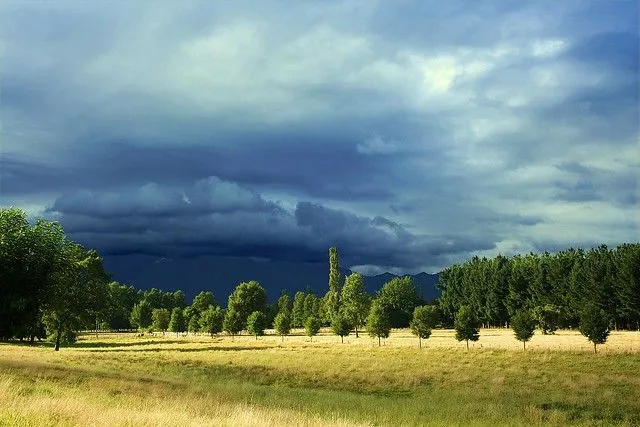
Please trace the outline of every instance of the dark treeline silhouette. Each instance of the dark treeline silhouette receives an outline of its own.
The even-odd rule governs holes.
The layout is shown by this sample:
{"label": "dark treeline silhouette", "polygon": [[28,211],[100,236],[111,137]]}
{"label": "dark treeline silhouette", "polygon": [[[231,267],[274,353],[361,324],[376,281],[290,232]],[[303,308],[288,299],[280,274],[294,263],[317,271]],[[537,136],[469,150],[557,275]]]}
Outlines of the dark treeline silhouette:
{"label": "dark treeline silhouette", "polygon": [[640,243],[620,245],[613,250],[604,245],[585,251],[581,249],[567,249],[554,254],[546,252],[542,255],[532,254],[508,258],[501,255],[491,259],[474,257],[461,265],[453,265],[441,272],[437,286],[443,292],[438,301],[445,323],[451,325],[461,307],[468,306],[485,326],[508,326],[511,317],[522,311],[530,311],[540,323],[550,316],[555,316],[554,323],[563,328],[578,328],[583,307],[594,306],[604,311],[612,328],[640,329]]}

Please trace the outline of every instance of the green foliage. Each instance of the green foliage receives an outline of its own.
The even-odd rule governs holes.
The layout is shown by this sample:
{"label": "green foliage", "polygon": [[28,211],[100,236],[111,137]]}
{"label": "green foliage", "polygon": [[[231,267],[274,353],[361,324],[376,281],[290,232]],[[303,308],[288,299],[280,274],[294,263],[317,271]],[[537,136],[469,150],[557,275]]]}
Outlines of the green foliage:
{"label": "green foliage", "polygon": [[536,321],[529,311],[523,310],[518,312],[512,316],[511,321],[511,328],[513,329],[516,339],[523,342],[523,349],[527,348],[526,347],[526,342],[530,340],[533,337],[536,326]]}
{"label": "green foliage", "polygon": [[169,331],[173,332],[177,334],[185,331],[185,321],[182,308],[175,307],[172,311],[170,320],[169,325]]}
{"label": "green foliage", "polygon": [[160,331],[164,334],[168,329],[171,317],[171,313],[168,309],[162,308],[157,309],[153,309],[152,314],[152,325],[154,329]]}
{"label": "green foliage", "polygon": [[366,292],[363,278],[361,274],[357,273],[353,273],[346,277],[341,298],[342,304],[341,309],[343,317],[355,328],[356,336],[358,336],[358,328],[364,325],[369,308],[370,301],[369,296]]}
{"label": "green foliage", "polygon": [[419,306],[414,309],[412,320],[410,325],[412,333],[419,338],[419,346],[421,347],[421,339],[427,339],[431,336],[432,330],[436,326],[438,319],[438,312],[435,306],[428,305],[426,306]]}
{"label": "green foliage", "polygon": [[200,314],[200,332],[208,333],[212,336],[219,333],[223,331],[223,324],[225,317],[225,312],[218,306],[210,306]]}
{"label": "green foliage", "polygon": [[223,330],[229,334],[234,336],[244,329],[246,324],[246,319],[242,317],[242,314],[233,307],[227,309],[224,319],[223,324]]}
{"label": "green foliage", "polygon": [[315,335],[319,332],[321,325],[321,324],[320,320],[316,317],[312,315],[312,316],[307,317],[306,321],[305,322],[305,334],[311,338],[311,341]]}
{"label": "green foliage", "polygon": [[152,317],[153,308],[145,299],[134,306],[132,310],[131,315],[130,322],[132,326],[142,329],[147,328],[151,325],[153,320]]}
{"label": "green foliage", "polygon": [[[257,282],[257,281],[241,282],[229,297],[227,316],[230,311],[237,314],[242,320],[242,327],[236,331],[238,332],[246,327],[246,321],[249,315],[255,311],[266,312],[267,295],[263,287]],[[234,330],[238,326],[234,324]]]}
{"label": "green foliage", "polygon": [[331,325],[332,331],[337,335],[341,337],[341,342],[344,342],[344,336],[350,335],[349,334],[352,326],[347,318],[341,314],[336,314],[333,318]]}
{"label": "green foliage", "polygon": [[298,328],[304,326],[304,322],[306,318],[305,307],[306,296],[305,292],[297,291],[294,297],[293,308],[293,326]]}
{"label": "green foliage", "polygon": [[411,277],[407,276],[403,277],[395,277],[384,285],[379,292],[377,299],[379,303],[389,315],[392,327],[400,328],[409,326],[410,320],[414,310],[417,305],[419,300],[416,288]]}
{"label": "green foliage", "polygon": [[274,318],[274,326],[276,333],[284,338],[284,336],[289,334],[291,329],[291,317],[289,313],[285,312],[281,312]]}
{"label": "green foliage", "polygon": [[198,313],[205,311],[209,306],[213,306],[217,305],[215,301],[213,293],[208,291],[202,291],[194,297],[191,307]]}
{"label": "green foliage", "polygon": [[469,306],[464,306],[460,308],[455,320],[454,326],[455,330],[455,338],[459,341],[466,341],[467,349],[469,341],[478,341],[479,337],[479,322],[475,314]]}
{"label": "green foliage", "polygon": [[554,334],[558,328],[560,323],[560,316],[561,312],[558,306],[547,304],[543,306],[537,306],[533,308],[533,317],[544,335],[550,334]]}
{"label": "green foliage", "polygon": [[372,304],[366,320],[366,327],[370,336],[378,338],[378,343],[380,347],[380,338],[386,338],[389,336],[391,328],[391,324],[389,316],[384,307],[378,300],[374,300]]}
{"label": "green foliage", "polygon": [[330,322],[334,315],[338,314],[340,311],[341,303],[340,299],[341,295],[341,276],[339,268],[339,259],[337,249],[338,248],[332,247],[329,250],[329,289],[324,298],[325,310],[325,317]]}
{"label": "green foliage", "polygon": [[581,333],[593,343],[594,347],[594,353],[597,353],[596,345],[605,343],[609,334],[609,320],[606,312],[594,304],[590,304],[585,307],[581,313],[579,329]]}
{"label": "green foliage", "polygon": [[200,328],[199,321],[199,317],[198,315],[194,315],[189,318],[187,330],[191,333],[195,333],[199,332]]}
{"label": "green foliage", "polygon": [[288,292],[287,293],[286,291],[282,293],[277,302],[278,313],[288,313],[291,317],[292,309],[292,302]]}
{"label": "green foliage", "polygon": [[256,337],[264,335],[264,330],[267,326],[265,314],[259,311],[255,311],[248,317],[247,322],[247,328],[248,332]]}

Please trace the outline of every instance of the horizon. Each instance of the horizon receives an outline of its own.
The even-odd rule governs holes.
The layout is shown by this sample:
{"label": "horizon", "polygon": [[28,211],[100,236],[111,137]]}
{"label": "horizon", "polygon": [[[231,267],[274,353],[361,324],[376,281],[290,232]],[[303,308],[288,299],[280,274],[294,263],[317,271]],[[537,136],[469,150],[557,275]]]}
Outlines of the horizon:
{"label": "horizon", "polygon": [[339,247],[342,267],[366,275],[436,273],[475,256],[490,257],[617,245],[640,239],[639,193],[640,67],[639,5],[635,2],[448,3],[374,2],[356,0],[313,4],[239,1],[231,3],[189,2],[188,8],[168,2],[92,4],[78,1],[38,2],[5,1],[0,7],[5,24],[0,36],[2,145],[0,149],[0,207],[19,206],[35,217],[59,221],[71,239],[99,252],[107,265],[118,265],[118,277],[153,276],[153,265],[136,265],[135,260],[153,257],[200,268],[201,281],[211,280],[211,271],[190,261],[204,256],[214,269],[232,262],[237,276],[269,270],[262,263],[291,268],[326,261],[326,247]]}

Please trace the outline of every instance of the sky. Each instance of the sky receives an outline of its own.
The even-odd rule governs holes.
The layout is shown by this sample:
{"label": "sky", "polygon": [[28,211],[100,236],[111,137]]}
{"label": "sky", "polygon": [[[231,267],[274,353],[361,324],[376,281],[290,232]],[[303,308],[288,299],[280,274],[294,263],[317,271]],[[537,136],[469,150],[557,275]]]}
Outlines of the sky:
{"label": "sky", "polygon": [[514,254],[640,241],[639,176],[639,12],[636,0],[522,1],[193,1],[4,1],[0,5],[0,206],[18,206],[37,216],[60,221],[69,236],[108,257],[151,256],[160,260],[194,259],[202,256],[293,263],[326,262],[328,246],[338,246],[342,265],[367,274],[433,272],[476,255]]}

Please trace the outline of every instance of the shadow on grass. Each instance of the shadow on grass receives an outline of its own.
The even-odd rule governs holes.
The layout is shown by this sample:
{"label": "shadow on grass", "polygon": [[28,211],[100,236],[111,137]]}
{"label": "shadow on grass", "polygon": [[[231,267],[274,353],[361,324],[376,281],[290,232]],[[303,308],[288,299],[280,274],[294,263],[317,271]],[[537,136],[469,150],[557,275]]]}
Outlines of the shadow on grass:
{"label": "shadow on grass", "polygon": [[[206,346],[208,347],[192,348],[173,348],[169,349],[163,348],[135,349],[115,349],[111,350],[91,349],[87,351],[90,352],[114,353],[118,352],[162,352],[166,351],[175,352],[182,352],[186,353],[193,352],[226,351],[232,352],[239,351],[256,351],[276,348],[279,346]],[[169,341],[162,341],[164,342],[169,343]],[[119,347],[118,345],[113,347]]]}
{"label": "shadow on grass", "polygon": [[177,340],[166,340],[162,339],[160,340],[147,340],[136,342],[125,342],[93,341],[79,341],[68,347],[75,348],[114,348],[125,347],[142,346],[151,345],[174,344],[181,344],[179,343],[188,344],[190,341],[175,339]]}

